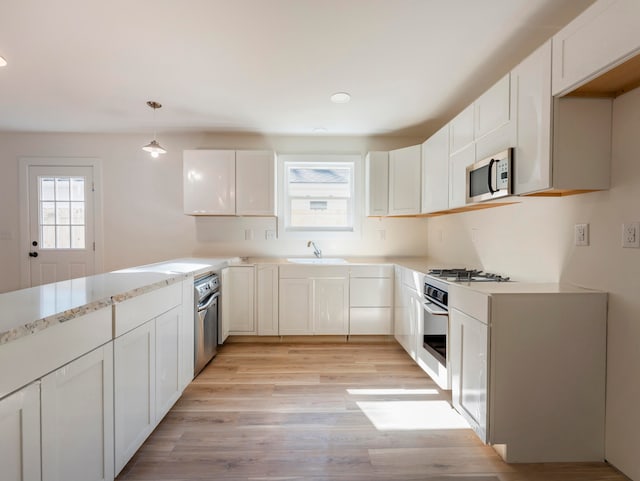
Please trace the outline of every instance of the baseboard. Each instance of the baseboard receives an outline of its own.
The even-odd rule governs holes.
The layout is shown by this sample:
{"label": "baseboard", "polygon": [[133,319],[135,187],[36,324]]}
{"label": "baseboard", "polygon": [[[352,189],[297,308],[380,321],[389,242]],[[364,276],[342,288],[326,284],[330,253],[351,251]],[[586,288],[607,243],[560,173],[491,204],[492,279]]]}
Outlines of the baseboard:
{"label": "baseboard", "polygon": [[389,335],[353,335],[349,336],[343,335],[309,335],[267,336],[245,335],[230,335],[225,342],[229,343],[321,343],[386,343],[395,342],[394,336]]}

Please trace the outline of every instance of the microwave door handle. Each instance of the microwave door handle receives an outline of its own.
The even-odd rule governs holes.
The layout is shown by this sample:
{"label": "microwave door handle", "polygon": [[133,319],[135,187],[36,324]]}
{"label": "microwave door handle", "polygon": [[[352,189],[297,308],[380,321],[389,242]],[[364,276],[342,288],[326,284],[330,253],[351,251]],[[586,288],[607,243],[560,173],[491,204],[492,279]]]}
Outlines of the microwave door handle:
{"label": "microwave door handle", "polygon": [[492,176],[494,163],[498,162],[496,160],[492,158],[489,163],[488,172],[488,187],[489,191],[492,195],[497,191],[493,189],[493,179],[494,177]]}

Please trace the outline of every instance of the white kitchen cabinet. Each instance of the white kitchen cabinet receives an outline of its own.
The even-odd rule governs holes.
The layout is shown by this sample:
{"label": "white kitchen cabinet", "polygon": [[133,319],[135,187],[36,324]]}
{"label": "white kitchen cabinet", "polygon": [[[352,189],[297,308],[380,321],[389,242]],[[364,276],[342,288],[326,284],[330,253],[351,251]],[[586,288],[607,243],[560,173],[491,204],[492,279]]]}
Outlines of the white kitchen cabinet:
{"label": "white kitchen cabinet", "polygon": [[184,213],[190,215],[262,215],[271,216],[275,215],[275,159],[273,151],[197,150],[184,150],[183,155],[183,177]]}
{"label": "white kitchen cabinet", "polygon": [[367,154],[365,159],[366,179],[366,216],[385,216],[388,214],[389,198],[389,152],[373,151]]}
{"label": "white kitchen cabinet", "polygon": [[447,124],[428,139],[422,145],[422,194],[421,213],[429,213],[447,210],[449,206],[449,124]]}
{"label": "white kitchen cabinet", "polygon": [[273,151],[236,151],[236,215],[275,216],[275,157]]}
{"label": "white kitchen cabinet", "polygon": [[180,334],[181,342],[181,347],[179,375],[180,390],[183,391],[193,379],[194,373],[194,290],[194,285],[193,278],[189,277],[182,282],[182,305],[181,330]]}
{"label": "white kitchen cabinet", "polygon": [[388,215],[392,216],[397,215],[412,215],[420,213],[421,205],[421,146],[417,145],[390,151],[389,154],[389,202]]}
{"label": "white kitchen cabinet", "polygon": [[279,296],[279,335],[347,335],[349,331],[349,267],[327,266],[310,266],[282,265],[280,269]]}
{"label": "white kitchen cabinet", "polygon": [[150,434],[156,426],[156,405],[155,401],[156,385],[156,356],[155,323],[151,320],[113,341],[114,349],[114,394],[115,446],[115,473],[118,474]]}
{"label": "white kitchen cabinet", "polygon": [[236,205],[235,150],[185,150],[183,154],[183,165],[184,213],[191,215],[236,215]]}
{"label": "white kitchen cabinet", "polygon": [[313,279],[313,320],[314,334],[335,335],[347,335],[349,332],[349,282],[347,277],[342,278],[321,278]]}
{"label": "white kitchen cabinet", "polygon": [[276,336],[279,334],[278,311],[278,265],[261,264],[256,267],[256,311],[257,331],[258,335],[267,335]]}
{"label": "white kitchen cabinet", "polygon": [[450,358],[452,374],[452,401],[455,408],[463,415],[483,441],[491,444],[507,462],[573,462],[602,461],[604,457],[604,427],[605,405],[607,293],[566,286],[538,284],[530,286],[513,283],[490,286],[488,282],[483,286],[453,284],[449,286],[450,344]]}
{"label": "white kitchen cabinet", "polygon": [[311,286],[312,282],[309,278],[281,278],[279,282],[279,335],[304,335],[313,334],[313,323],[312,314],[313,310]]}
{"label": "white kitchen cabinet", "polygon": [[394,337],[411,357],[414,361],[417,355],[418,337],[418,328],[422,318],[422,298],[420,292],[416,288],[415,280],[423,276],[418,273],[410,269],[398,267],[396,270],[396,276],[394,333]]}
{"label": "white kitchen cabinet", "polygon": [[114,384],[113,369],[113,344],[108,343],[44,377],[41,383],[42,481],[67,481],[72,480],[95,481],[110,481],[114,480],[113,395]]}
{"label": "white kitchen cabinet", "polygon": [[221,311],[222,309],[223,324],[228,324],[230,335],[253,335],[257,334],[254,309],[254,296],[255,290],[254,281],[254,266],[231,266],[223,269],[221,278],[222,300]]}
{"label": "white kitchen cabinet", "polygon": [[449,137],[450,141],[450,154],[453,154],[470,145],[474,140],[474,106],[471,104],[450,121],[449,125],[450,133]]}
{"label": "white kitchen cabinet", "polygon": [[487,324],[456,309],[450,309],[450,342],[452,354],[450,361],[452,373],[452,404],[470,423],[482,441],[487,443],[487,386],[488,364],[488,328]]}
{"label": "white kitchen cabinet", "polygon": [[567,92],[640,52],[640,31],[637,20],[640,16],[640,3],[636,0],[601,0],[596,2],[557,33],[553,38],[553,72],[552,95],[560,95]]}
{"label": "white kitchen cabinet", "polygon": [[41,481],[41,441],[40,418],[40,382],[35,382],[0,400],[0,447],[0,464],[2,471],[2,479],[8,481]]}
{"label": "white kitchen cabinet", "polygon": [[587,190],[601,190],[609,188],[610,178],[612,99],[600,98],[551,98],[551,41],[544,44],[511,71],[516,105],[516,145],[514,155],[514,193],[519,195],[540,193],[568,193]]}
{"label": "white kitchen cabinet", "polygon": [[466,167],[475,162],[475,143],[471,143],[467,147],[451,156],[449,166],[449,208],[451,209],[466,206]]}
{"label": "white kitchen cabinet", "polygon": [[474,139],[477,140],[506,124],[511,120],[510,99],[510,75],[508,73],[484,93],[473,103],[474,113]]}
{"label": "white kitchen cabinet", "polygon": [[353,335],[392,335],[393,303],[393,266],[353,266],[350,273],[349,296],[349,333]]}
{"label": "white kitchen cabinet", "polygon": [[160,421],[179,398],[182,392],[180,381],[180,374],[182,339],[181,335],[182,325],[182,311],[177,307],[162,314],[155,319],[155,343],[156,365],[155,402],[156,422]]}

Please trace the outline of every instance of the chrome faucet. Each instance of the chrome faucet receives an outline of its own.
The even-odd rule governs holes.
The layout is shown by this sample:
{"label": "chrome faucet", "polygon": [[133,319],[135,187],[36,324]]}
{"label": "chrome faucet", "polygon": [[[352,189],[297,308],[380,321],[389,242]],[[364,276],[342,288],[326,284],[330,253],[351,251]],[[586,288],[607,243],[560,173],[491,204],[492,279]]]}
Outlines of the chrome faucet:
{"label": "chrome faucet", "polygon": [[308,241],[307,246],[308,247],[309,247],[313,246],[314,250],[314,254],[317,258],[321,258],[322,254],[322,252],[319,247],[318,247],[314,241]]}

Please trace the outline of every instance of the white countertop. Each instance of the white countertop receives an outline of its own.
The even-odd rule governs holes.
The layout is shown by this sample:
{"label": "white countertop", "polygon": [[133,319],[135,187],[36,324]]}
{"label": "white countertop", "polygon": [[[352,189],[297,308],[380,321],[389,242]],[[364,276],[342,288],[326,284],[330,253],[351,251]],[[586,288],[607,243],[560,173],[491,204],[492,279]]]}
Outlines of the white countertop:
{"label": "white countertop", "polygon": [[489,295],[518,294],[592,294],[601,291],[584,288],[567,284],[551,283],[508,282],[449,282],[449,284],[483,293]]}

